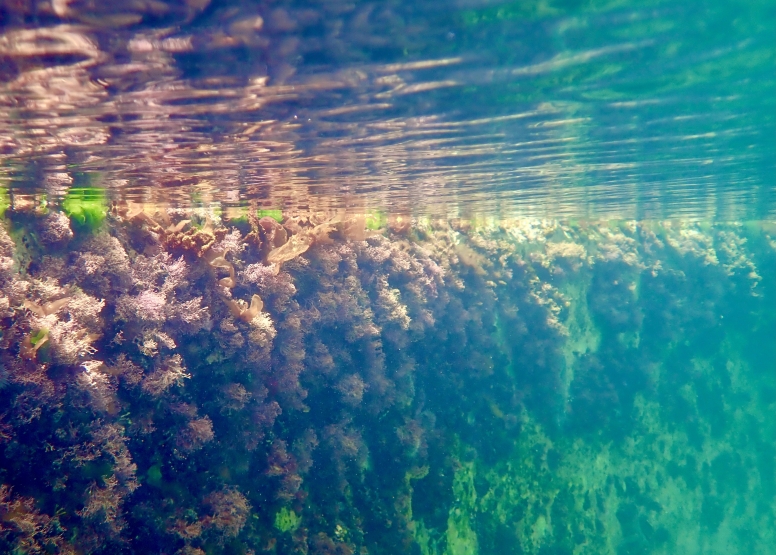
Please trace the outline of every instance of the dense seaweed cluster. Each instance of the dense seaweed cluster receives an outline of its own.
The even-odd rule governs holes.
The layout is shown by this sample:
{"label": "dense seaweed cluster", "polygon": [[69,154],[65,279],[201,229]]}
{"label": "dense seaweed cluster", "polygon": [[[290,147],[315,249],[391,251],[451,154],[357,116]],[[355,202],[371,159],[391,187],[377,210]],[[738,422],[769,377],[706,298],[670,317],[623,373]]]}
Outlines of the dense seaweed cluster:
{"label": "dense seaweed cluster", "polygon": [[511,221],[492,225],[442,221],[288,214],[223,221],[214,216],[136,206],[116,206],[105,224],[74,233],[64,215],[9,210],[0,230],[0,551],[39,553],[242,553],[351,554],[598,553],[723,552],[726,545],[758,553],[775,538],[765,525],[774,516],[774,422],[765,417],[776,405],[773,364],[776,240],[768,226]]}

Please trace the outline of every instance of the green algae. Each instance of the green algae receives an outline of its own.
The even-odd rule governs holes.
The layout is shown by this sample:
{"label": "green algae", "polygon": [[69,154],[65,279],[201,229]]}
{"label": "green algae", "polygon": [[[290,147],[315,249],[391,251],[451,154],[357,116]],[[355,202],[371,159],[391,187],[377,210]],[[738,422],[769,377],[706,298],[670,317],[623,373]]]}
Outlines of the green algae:
{"label": "green algae", "polygon": [[75,187],[70,189],[62,202],[62,209],[74,224],[92,231],[100,227],[107,217],[107,197],[104,189],[95,187]]}
{"label": "green algae", "polygon": [[428,528],[422,519],[413,523],[414,537],[423,555],[475,555],[479,552],[478,548],[477,535],[474,529],[478,509],[477,500],[477,494],[474,484],[476,471],[474,463],[464,463],[456,470],[453,482],[453,504],[450,508],[445,531],[442,535]]}
{"label": "green algae", "polygon": [[0,218],[3,218],[7,209],[10,207],[10,200],[7,189],[4,187],[0,187]]}
{"label": "green algae", "polygon": [[477,536],[473,528],[472,520],[477,508],[477,496],[474,484],[475,469],[473,463],[466,463],[456,472],[453,484],[454,505],[450,512],[446,534],[447,546],[444,555],[476,555],[478,551]]}
{"label": "green algae", "polygon": [[283,219],[283,215],[281,210],[277,209],[259,209],[256,213],[258,218],[268,217],[273,219],[279,223],[282,223]]}
{"label": "green algae", "polygon": [[[424,555],[442,555],[502,552],[526,553],[561,552],[578,554],[668,553],[768,553],[776,538],[767,520],[776,512],[776,503],[767,500],[764,508],[761,492],[773,490],[771,471],[759,453],[767,452],[776,427],[766,416],[776,408],[774,400],[757,392],[774,390],[774,376],[752,367],[747,350],[750,340],[731,327],[718,345],[685,359],[683,344],[659,352],[662,358],[650,366],[652,389],[635,395],[629,417],[634,423],[626,435],[560,433],[528,412],[521,414],[521,430],[510,456],[494,464],[464,463],[454,476],[455,502],[449,514],[443,542],[423,521],[416,522],[416,539]],[[648,336],[656,330],[638,329],[626,334],[607,328],[605,321],[596,321],[588,305],[590,280],[581,274],[559,287],[570,303],[562,321],[567,334],[561,351],[569,372],[564,381],[566,394],[580,356],[600,350],[603,341],[619,344],[625,351],[639,348],[639,334]],[[674,391],[670,384],[678,365],[691,377]],[[680,403],[688,421],[682,423],[672,406]],[[500,324],[495,331],[501,345],[506,337]]]}
{"label": "green algae", "polygon": [[378,230],[385,227],[388,221],[386,213],[382,211],[375,211],[366,215],[366,219],[365,223],[367,229],[374,231]]}
{"label": "green algae", "polygon": [[[445,549],[432,545],[430,531],[419,522],[416,537],[423,554],[448,555],[488,553],[477,549],[478,541],[470,515],[485,515],[490,527],[501,526],[511,530],[521,553],[539,553],[547,549],[559,549],[572,553],[620,554],[629,549],[652,553],[674,553],[677,546],[685,553],[766,553],[776,539],[767,524],[768,514],[758,510],[758,491],[768,469],[758,466],[753,448],[743,444],[742,429],[698,449],[683,431],[679,431],[661,413],[660,404],[639,398],[635,407],[642,425],[619,446],[599,438],[552,441],[541,424],[527,421],[518,445],[509,461],[476,471],[471,463],[455,474],[456,502],[448,518]],[[487,491],[478,500],[472,484],[476,476],[487,483]],[[729,478],[722,469],[715,474],[715,466],[736,472],[736,478]],[[750,536],[750,523],[757,522],[759,533]],[[712,492],[698,486],[705,481],[712,485]],[[739,445],[740,450],[731,451],[731,445]]]}
{"label": "green algae", "polygon": [[275,515],[274,524],[275,528],[282,533],[287,533],[295,531],[301,523],[301,517],[291,510],[286,507],[282,507]]}
{"label": "green algae", "polygon": [[31,334],[30,338],[30,342],[32,346],[36,346],[37,344],[48,336],[49,330],[44,328]]}
{"label": "green algae", "polygon": [[155,465],[150,467],[146,474],[146,483],[152,486],[157,487],[161,487],[163,484],[163,478],[160,465]]}

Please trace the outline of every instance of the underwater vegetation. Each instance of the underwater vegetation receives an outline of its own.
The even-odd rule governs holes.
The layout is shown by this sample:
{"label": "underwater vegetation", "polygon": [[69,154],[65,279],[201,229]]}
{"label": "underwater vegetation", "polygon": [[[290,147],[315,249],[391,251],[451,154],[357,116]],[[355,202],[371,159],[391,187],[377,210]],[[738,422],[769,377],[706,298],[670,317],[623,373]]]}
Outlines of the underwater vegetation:
{"label": "underwater vegetation", "polygon": [[0,219],[4,216],[5,212],[10,205],[10,201],[6,187],[0,187]]}
{"label": "underwater vegetation", "polygon": [[69,190],[62,202],[62,211],[77,225],[93,230],[97,228],[105,219],[107,215],[107,202],[104,189],[93,187],[74,187]]}
{"label": "underwater vegetation", "polygon": [[0,243],[0,553],[334,554],[773,553],[776,486],[774,475],[776,388],[776,226],[765,224],[510,221],[488,224],[403,217],[255,212],[233,222],[196,211],[116,203],[109,211],[100,193],[84,190],[66,198],[62,213],[6,209]]}

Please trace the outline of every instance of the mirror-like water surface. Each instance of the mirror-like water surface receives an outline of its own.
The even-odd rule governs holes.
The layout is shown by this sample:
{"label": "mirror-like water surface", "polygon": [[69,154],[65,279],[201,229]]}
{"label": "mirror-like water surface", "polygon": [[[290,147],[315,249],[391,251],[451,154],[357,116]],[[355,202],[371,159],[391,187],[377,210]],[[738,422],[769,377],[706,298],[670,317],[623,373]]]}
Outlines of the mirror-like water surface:
{"label": "mirror-like water surface", "polygon": [[232,205],[254,200],[271,208],[367,206],[451,214],[465,212],[569,216],[757,218],[774,211],[776,113],[773,40],[776,18],[771,2],[507,2],[214,2],[190,1],[121,4],[69,1],[4,3],[0,41],[0,173],[14,191],[42,190],[56,200],[70,184],[98,183],[118,197],[185,204],[214,201]]}

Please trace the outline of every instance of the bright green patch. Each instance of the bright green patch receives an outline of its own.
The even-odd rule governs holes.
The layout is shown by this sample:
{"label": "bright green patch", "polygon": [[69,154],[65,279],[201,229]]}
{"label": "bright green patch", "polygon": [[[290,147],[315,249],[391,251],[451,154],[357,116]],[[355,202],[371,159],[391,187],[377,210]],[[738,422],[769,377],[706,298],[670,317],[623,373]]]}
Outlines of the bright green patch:
{"label": "bright green patch", "polygon": [[447,541],[447,548],[444,555],[478,555],[478,539],[472,524],[473,518],[477,511],[477,496],[474,484],[474,479],[476,472],[473,463],[467,463],[462,465],[460,469],[456,471],[453,487],[456,503],[449,513],[446,537]]}
{"label": "bright green patch", "polygon": [[273,219],[280,223],[282,222],[283,218],[282,211],[275,209],[258,209],[257,214],[258,218],[268,217]]}
{"label": "bright green patch", "polygon": [[50,330],[44,328],[34,333],[30,337],[30,341],[32,346],[36,346],[39,342],[46,338]]}
{"label": "bright green patch", "polygon": [[10,199],[6,188],[0,186],[0,219],[4,216],[5,211],[10,207]]}
{"label": "bright green patch", "polygon": [[107,199],[104,189],[91,187],[78,187],[69,190],[62,203],[62,209],[66,213],[73,223],[89,229],[94,230],[102,224],[107,215]]}
{"label": "bright green patch", "polygon": [[301,522],[301,517],[299,516],[293,511],[283,506],[277,513],[276,512],[274,526],[282,533],[295,531],[299,526]]}
{"label": "bright green patch", "polygon": [[161,469],[159,465],[155,465],[150,467],[146,475],[146,483],[153,486],[157,487],[161,486],[162,482],[162,474]]}
{"label": "bright green patch", "polygon": [[367,229],[372,230],[377,230],[384,227],[387,223],[387,217],[385,213],[381,211],[377,211],[366,215],[366,225]]}

